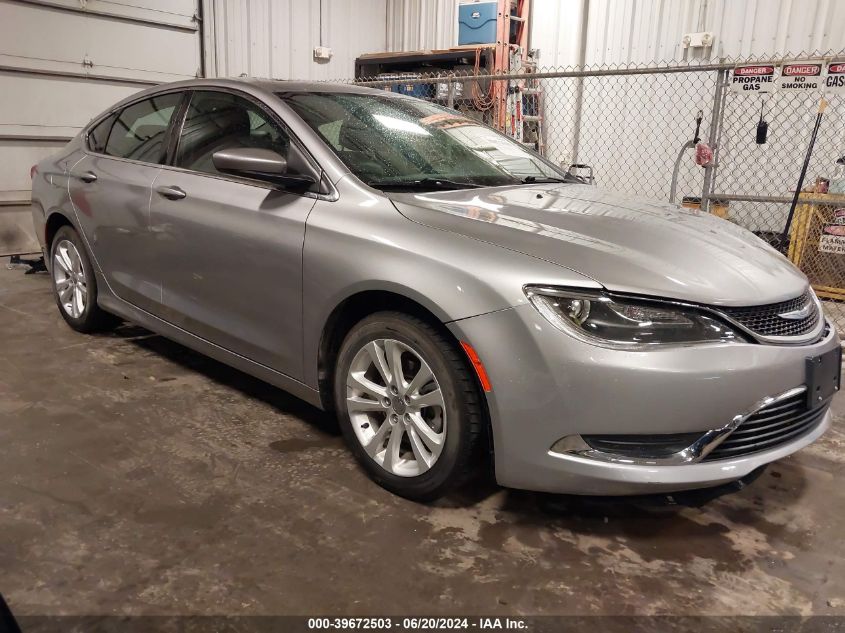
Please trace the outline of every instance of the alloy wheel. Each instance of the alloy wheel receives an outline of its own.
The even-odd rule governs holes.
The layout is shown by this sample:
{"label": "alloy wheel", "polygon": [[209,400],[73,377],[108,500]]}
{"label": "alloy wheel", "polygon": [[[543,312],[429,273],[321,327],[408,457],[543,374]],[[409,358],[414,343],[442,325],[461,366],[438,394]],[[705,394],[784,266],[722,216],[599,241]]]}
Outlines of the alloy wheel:
{"label": "alloy wheel", "polygon": [[81,258],[76,246],[70,240],[63,240],[57,244],[54,252],[52,270],[56,291],[58,295],[60,304],[67,315],[75,319],[80,318],[85,311],[88,300],[88,290]]}
{"label": "alloy wheel", "polygon": [[384,469],[397,476],[412,477],[423,474],[435,464],[443,449],[446,435],[446,412],[444,398],[436,378],[430,367],[420,354],[406,344],[393,339],[376,339],[366,344],[353,358],[347,377],[347,410],[356,436],[367,454]]}

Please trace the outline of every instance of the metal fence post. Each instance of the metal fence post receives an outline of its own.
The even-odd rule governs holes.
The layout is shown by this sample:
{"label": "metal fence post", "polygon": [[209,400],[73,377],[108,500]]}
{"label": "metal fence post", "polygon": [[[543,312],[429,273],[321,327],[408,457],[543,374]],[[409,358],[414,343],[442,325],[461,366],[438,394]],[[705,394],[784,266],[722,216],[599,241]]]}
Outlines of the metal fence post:
{"label": "metal fence post", "polygon": [[705,168],[701,199],[701,209],[706,212],[710,212],[710,195],[714,192],[716,171],[718,166],[718,151],[721,144],[722,121],[725,100],[724,95],[727,84],[729,69],[721,69],[717,71],[708,136],[708,140],[713,150],[713,158],[711,164]]}
{"label": "metal fence post", "polygon": [[575,108],[573,126],[573,133],[570,163],[579,163],[579,157],[582,119],[582,114],[584,102],[584,78],[579,76],[576,80],[575,104]]}

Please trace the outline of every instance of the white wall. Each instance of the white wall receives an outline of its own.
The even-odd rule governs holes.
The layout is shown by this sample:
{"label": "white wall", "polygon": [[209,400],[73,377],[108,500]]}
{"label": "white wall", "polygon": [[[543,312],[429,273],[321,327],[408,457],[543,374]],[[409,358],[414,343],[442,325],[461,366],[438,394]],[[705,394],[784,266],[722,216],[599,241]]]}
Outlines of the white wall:
{"label": "white wall", "polygon": [[[386,17],[388,0],[203,0],[207,71],[209,76],[233,77],[245,73],[252,76],[286,79],[305,79],[320,80],[350,78],[354,75],[354,60],[362,53],[386,51]],[[313,60],[313,50],[322,40],[322,45],[332,48],[333,56],[328,62]],[[321,5],[322,9],[322,38],[321,33]]]}
{"label": "white wall", "polygon": [[[588,0],[533,0],[531,38],[531,47],[541,49],[540,65],[545,66],[571,66],[579,63],[578,49],[584,5],[589,3],[586,64],[650,63],[702,56],[696,52],[685,52],[681,42],[685,33],[707,31],[715,32],[715,44],[706,53],[710,59],[768,54],[809,52],[842,48],[845,31],[845,3],[841,0]],[[387,0],[387,50],[398,51],[446,48],[457,44],[456,0]]]}
{"label": "white wall", "polygon": [[[711,31],[715,34],[714,46],[703,55],[711,59],[744,57],[756,55],[810,52],[842,48],[845,43],[845,3],[840,0],[590,0],[586,55],[586,64],[650,63],[702,57],[701,52],[684,51],[682,40],[684,33]],[[577,50],[571,43],[578,39],[583,0],[534,0],[534,17],[532,25],[532,47],[541,48],[541,66],[567,66],[579,64]]]}
{"label": "white wall", "polygon": [[388,51],[410,51],[443,49],[457,46],[457,0],[387,0],[387,24],[386,43]]}
{"label": "white wall", "polygon": [[[531,47],[540,48],[540,66],[563,69],[585,64],[589,67],[680,62],[684,60],[715,60],[845,50],[845,3],[840,0],[534,0]],[[601,184],[654,197],[668,197],[672,164],[683,141],[691,138],[695,113],[700,107],[706,115],[701,134],[707,141],[708,115],[715,87],[713,73],[675,74],[584,79],[579,160],[594,164]],[[804,102],[798,97],[777,93],[767,100],[767,117],[771,123],[769,143],[758,147],[752,140],[760,105],[758,97],[727,94],[728,110],[724,123],[722,166],[716,183],[718,192],[786,196],[797,179],[819,95],[812,95]],[[566,164],[572,160],[577,79],[545,80],[549,157]],[[845,142],[840,113],[845,106],[834,98],[814,158],[814,175],[828,175]],[[784,206],[736,205],[731,214],[753,228],[773,230],[782,225]],[[701,190],[703,171],[692,164],[690,153],[682,163],[680,195]],[[716,39],[711,49],[685,50],[682,44],[683,35],[699,31],[712,31]],[[585,7],[588,15],[583,59],[579,53]]]}

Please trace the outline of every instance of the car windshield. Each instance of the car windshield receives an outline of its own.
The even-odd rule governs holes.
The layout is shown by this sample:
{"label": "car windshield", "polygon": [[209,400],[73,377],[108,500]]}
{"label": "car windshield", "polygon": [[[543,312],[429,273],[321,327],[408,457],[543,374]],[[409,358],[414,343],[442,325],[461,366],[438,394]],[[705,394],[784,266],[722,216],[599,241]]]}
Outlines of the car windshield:
{"label": "car windshield", "polygon": [[497,186],[552,181],[571,181],[567,175],[517,142],[456,111],[416,99],[386,95],[317,92],[313,93],[282,93],[278,95],[324,140],[355,175],[370,186],[385,189],[448,189],[478,186]]}

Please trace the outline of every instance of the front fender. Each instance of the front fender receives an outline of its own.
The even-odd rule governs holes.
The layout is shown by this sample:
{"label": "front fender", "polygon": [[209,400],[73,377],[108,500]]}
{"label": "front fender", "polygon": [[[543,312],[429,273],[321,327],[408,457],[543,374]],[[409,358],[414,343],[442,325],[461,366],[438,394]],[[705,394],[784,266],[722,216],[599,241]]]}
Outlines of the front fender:
{"label": "front fender", "polygon": [[305,380],[311,387],[317,387],[319,347],[324,327],[335,308],[348,298],[363,291],[386,291],[396,293],[421,305],[445,323],[507,308],[527,302],[522,289],[525,284],[541,284],[599,288],[596,282],[560,266],[465,236],[418,224],[402,216],[388,199],[347,181],[341,189],[338,202],[319,201],[309,215],[303,257],[303,331]]}

